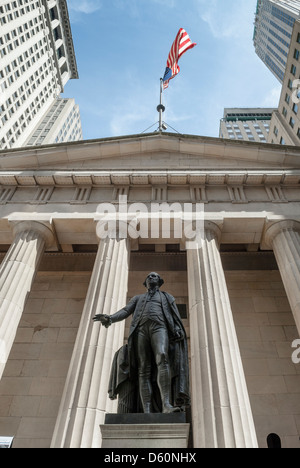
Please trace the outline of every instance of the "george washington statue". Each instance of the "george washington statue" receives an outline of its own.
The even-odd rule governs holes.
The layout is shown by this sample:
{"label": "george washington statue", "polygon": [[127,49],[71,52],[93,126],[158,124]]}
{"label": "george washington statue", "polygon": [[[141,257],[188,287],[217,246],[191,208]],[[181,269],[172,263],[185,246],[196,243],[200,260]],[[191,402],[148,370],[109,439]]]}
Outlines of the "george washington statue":
{"label": "george washington statue", "polygon": [[134,413],[139,412],[150,413],[155,412],[170,413],[184,410],[189,404],[189,377],[187,343],[186,334],[174,298],[169,294],[159,290],[164,282],[160,275],[153,272],[148,275],[144,283],[149,292],[133,297],[126,307],[110,316],[101,314],[95,315],[93,321],[100,321],[106,328],[116,322],[123,320],[132,315],[132,320],[128,340],[128,345],[123,346],[115,355],[112,365],[109,388],[109,395],[112,400],[119,396],[118,413]]}

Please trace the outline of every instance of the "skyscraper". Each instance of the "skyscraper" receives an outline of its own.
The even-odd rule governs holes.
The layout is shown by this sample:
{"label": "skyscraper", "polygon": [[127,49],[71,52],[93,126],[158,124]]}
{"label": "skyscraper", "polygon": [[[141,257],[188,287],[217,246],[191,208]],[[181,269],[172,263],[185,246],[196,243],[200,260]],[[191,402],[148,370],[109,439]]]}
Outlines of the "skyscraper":
{"label": "skyscraper", "polygon": [[268,141],[270,143],[292,145],[300,146],[300,112],[299,108],[300,100],[299,88],[300,82],[299,78],[300,66],[300,20],[297,20],[294,26],[289,53],[287,60],[286,72],[284,77],[280,99],[278,109],[273,113],[271,122],[270,123],[270,131]]}
{"label": "skyscraper", "polygon": [[[43,121],[52,122],[51,118],[53,107],[59,107],[61,103],[60,96],[68,80],[78,78],[78,74],[69,18],[66,0],[20,0],[8,1],[2,0],[0,7],[0,143],[1,149],[32,145],[33,135],[41,125]],[[81,127],[78,111],[76,125]],[[81,139],[81,132],[78,132],[75,139]],[[64,123],[60,120],[59,125],[63,128]],[[47,131],[51,130],[48,124]],[[70,116],[63,113],[66,118]]]}
{"label": "skyscraper", "polygon": [[45,116],[36,127],[27,141],[28,146],[58,143],[69,141],[77,141],[82,139],[82,132],[79,108],[75,103],[74,99],[69,99],[57,98]]}
{"label": "skyscraper", "polygon": [[265,64],[272,72],[277,79],[282,83],[283,81],[293,28],[295,22],[300,16],[300,0],[258,0],[255,21],[254,34],[253,39],[256,53]]}
{"label": "skyscraper", "polygon": [[225,108],[223,117],[220,122],[220,129],[219,134],[220,138],[260,142],[267,143],[270,125],[272,113],[275,109],[271,108]]}

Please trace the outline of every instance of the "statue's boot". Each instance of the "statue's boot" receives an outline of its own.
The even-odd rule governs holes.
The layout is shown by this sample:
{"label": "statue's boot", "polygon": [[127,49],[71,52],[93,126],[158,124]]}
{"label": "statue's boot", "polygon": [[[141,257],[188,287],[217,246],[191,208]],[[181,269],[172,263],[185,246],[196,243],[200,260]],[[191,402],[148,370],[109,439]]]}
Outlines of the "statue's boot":
{"label": "statue's boot", "polygon": [[152,388],[151,383],[149,378],[145,378],[145,376],[140,377],[139,382],[140,396],[144,413],[151,413],[153,412],[152,401]]}
{"label": "statue's boot", "polygon": [[176,407],[169,404],[170,405],[163,405],[163,412],[164,414],[168,414],[176,412],[181,412],[181,408],[180,407]]}
{"label": "statue's boot", "polygon": [[181,411],[180,407],[176,407],[171,404],[171,382],[169,369],[168,365],[164,364],[164,365],[158,367],[158,385],[160,390],[162,403],[162,411],[164,414],[168,414]]}

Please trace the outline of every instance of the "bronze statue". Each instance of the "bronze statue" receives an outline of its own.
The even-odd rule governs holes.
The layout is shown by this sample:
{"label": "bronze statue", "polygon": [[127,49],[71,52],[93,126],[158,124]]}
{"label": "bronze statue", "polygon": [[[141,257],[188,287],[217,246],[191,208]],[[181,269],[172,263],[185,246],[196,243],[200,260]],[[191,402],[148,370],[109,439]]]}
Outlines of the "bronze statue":
{"label": "bronze statue", "polygon": [[130,413],[139,412],[150,413],[154,412],[171,413],[183,410],[189,405],[189,380],[187,342],[186,335],[175,300],[169,293],[159,291],[164,282],[158,273],[151,272],[147,277],[144,283],[148,290],[146,294],[136,296],[121,310],[110,316],[102,314],[95,315],[93,321],[99,321],[106,327],[133,315],[128,340],[128,345],[123,346],[115,355],[112,367],[109,388],[109,395],[111,399],[119,398],[118,413]]}

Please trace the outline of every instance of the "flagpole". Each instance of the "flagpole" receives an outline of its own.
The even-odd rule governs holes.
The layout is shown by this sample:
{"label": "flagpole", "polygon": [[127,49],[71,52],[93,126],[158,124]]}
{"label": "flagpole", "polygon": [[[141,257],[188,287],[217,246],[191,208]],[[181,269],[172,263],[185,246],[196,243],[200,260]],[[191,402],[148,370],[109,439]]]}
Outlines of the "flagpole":
{"label": "flagpole", "polygon": [[157,110],[159,114],[159,126],[158,131],[162,132],[164,128],[163,127],[162,115],[165,110],[165,105],[164,107],[162,103],[163,85],[163,78],[160,78],[160,103],[157,107]]}

